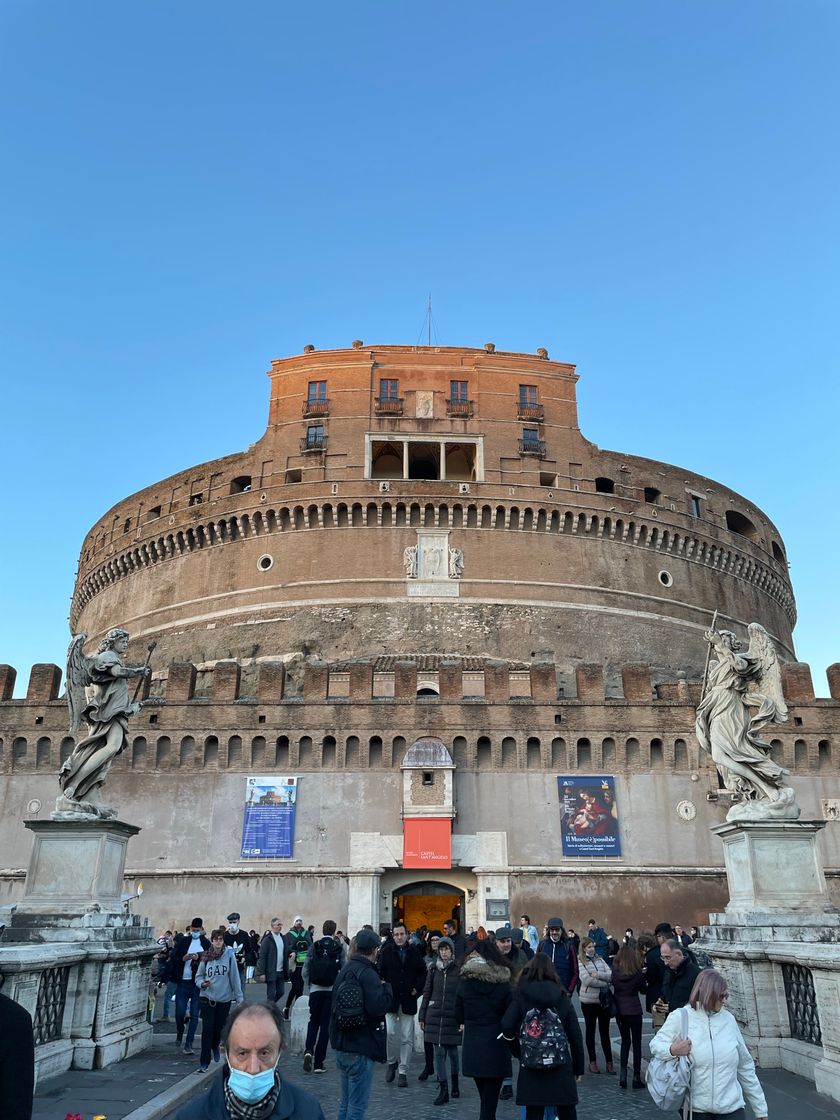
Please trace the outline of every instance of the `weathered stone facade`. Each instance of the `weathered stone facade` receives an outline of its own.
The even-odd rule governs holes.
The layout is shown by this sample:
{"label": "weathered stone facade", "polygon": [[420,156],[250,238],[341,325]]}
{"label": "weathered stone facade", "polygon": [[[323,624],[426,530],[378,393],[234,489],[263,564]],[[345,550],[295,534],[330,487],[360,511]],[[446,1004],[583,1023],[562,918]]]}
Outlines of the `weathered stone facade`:
{"label": "weathered stone facade", "polygon": [[[829,670],[831,700],[815,699],[808,667],[792,661],[795,609],[781,538],[772,523],[746,499],[710,480],[658,462],[599,450],[577,430],[574,368],[545,357],[459,349],[355,346],[350,351],[315,352],[273,363],[269,427],[249,451],[192,468],[126,499],[102,518],[84,540],[70,624],[95,640],[117,623],[130,629],[137,661],[151,638],[159,642],[145,708],[131,723],[131,743],[109,777],[109,799],[144,830],[132,844],[128,865],[146,885],[143,908],[158,925],[180,925],[194,913],[221,915],[234,904],[247,923],[263,927],[273,913],[334,914],[342,925],[388,917],[401,888],[427,878],[461,893],[465,923],[487,922],[493,901],[508,900],[511,915],[560,913],[573,925],[595,914],[614,929],[672,917],[689,925],[726,903],[722,855],[709,830],[729,807],[693,733],[710,617],[741,633],[755,619],[771,633],[783,660],[791,720],[777,731],[773,754],[790,767],[805,816],[823,817],[822,800],[840,796],[840,665]],[[55,770],[72,747],[55,666],[38,666],[24,701],[12,701],[13,671],[0,668],[0,721],[4,798],[0,891],[17,897],[28,844],[19,821],[55,797]],[[410,797],[419,813],[435,803],[436,783],[399,770],[409,747],[423,736],[438,739],[450,753],[454,813],[452,869],[427,873],[402,869],[402,818]],[[565,859],[561,854],[557,775],[614,774],[622,843],[622,859]],[[294,860],[239,860],[244,775],[293,773],[300,777]],[[840,852],[833,822],[820,841],[832,888]]]}

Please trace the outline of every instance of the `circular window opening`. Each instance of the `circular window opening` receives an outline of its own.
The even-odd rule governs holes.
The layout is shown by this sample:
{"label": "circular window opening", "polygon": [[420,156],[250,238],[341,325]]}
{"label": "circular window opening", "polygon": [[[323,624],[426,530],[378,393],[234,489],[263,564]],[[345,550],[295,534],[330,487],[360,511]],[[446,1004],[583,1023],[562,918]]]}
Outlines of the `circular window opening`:
{"label": "circular window opening", "polygon": [[673,584],[673,578],[668,571],[663,570],[659,572],[658,578],[660,582],[666,587],[671,587]]}
{"label": "circular window opening", "polygon": [[262,571],[267,571],[272,568],[274,562],[273,557],[267,554],[265,554],[258,559],[257,564],[258,569]]}

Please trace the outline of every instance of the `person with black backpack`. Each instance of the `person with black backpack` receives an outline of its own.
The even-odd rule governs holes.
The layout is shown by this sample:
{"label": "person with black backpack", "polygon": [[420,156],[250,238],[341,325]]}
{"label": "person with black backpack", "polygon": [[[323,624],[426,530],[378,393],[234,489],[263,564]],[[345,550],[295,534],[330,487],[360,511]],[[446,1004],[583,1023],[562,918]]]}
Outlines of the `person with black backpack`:
{"label": "person with black backpack", "polygon": [[329,1040],[329,1026],[333,986],[346,960],[345,945],[335,937],[337,926],[336,921],[326,920],[322,927],[323,937],[314,943],[303,966],[303,981],[309,983],[309,1006],[310,1016],[307,1031],[303,1064],[304,1072],[325,1073],[324,1061]]}
{"label": "person with black backpack", "polygon": [[342,969],[333,987],[329,1037],[341,1078],[341,1097],[338,1112],[339,1120],[364,1120],[370,1095],[374,1062],[385,1063],[387,1055],[386,1034],[384,1020],[393,996],[391,985],[380,978],[375,963],[381,940],[372,929],[362,928],[352,941],[350,959]]}
{"label": "person with black backpack", "polygon": [[542,1120],[545,1107],[554,1105],[558,1120],[576,1120],[577,1083],[582,1077],[585,1069],[583,1040],[571,999],[551,962],[545,954],[539,953],[522,970],[513,998],[502,1019],[502,1031],[505,1039],[519,1049],[519,1072],[516,1089],[516,1104],[525,1106],[525,1120]]}

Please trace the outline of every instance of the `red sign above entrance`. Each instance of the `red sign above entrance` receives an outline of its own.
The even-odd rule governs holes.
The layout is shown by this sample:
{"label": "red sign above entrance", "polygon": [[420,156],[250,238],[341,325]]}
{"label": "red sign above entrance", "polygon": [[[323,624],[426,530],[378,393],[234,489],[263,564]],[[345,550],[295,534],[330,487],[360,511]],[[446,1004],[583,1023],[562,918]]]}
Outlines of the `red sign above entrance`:
{"label": "red sign above entrance", "polygon": [[451,818],[406,818],[404,822],[404,840],[403,867],[407,869],[426,868],[451,868]]}

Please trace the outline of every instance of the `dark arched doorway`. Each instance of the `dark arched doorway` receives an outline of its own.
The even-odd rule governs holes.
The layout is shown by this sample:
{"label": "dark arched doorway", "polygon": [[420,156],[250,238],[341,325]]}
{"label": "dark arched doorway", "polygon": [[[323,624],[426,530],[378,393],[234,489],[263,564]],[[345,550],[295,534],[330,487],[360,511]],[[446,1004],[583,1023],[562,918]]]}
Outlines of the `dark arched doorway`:
{"label": "dark arched doorway", "polygon": [[462,926],[464,910],[464,892],[449,884],[433,881],[420,881],[395,888],[392,897],[392,908],[393,924],[402,920],[410,931],[424,925],[431,929],[441,929],[444,921],[451,919],[456,920],[459,932]]}

